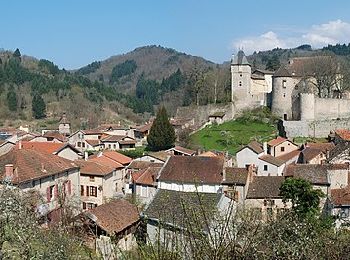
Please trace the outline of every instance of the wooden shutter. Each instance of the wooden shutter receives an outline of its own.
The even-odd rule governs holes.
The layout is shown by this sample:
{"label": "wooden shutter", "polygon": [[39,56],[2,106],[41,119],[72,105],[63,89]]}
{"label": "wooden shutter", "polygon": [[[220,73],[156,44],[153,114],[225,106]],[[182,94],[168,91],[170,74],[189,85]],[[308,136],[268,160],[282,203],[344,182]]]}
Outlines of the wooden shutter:
{"label": "wooden shutter", "polygon": [[83,209],[86,209],[86,204],[87,203],[83,202]]}
{"label": "wooden shutter", "polygon": [[51,199],[50,194],[50,187],[47,187],[46,191],[47,201],[49,203]]}
{"label": "wooden shutter", "polygon": [[89,186],[86,186],[86,196],[89,196]]}
{"label": "wooden shutter", "polygon": [[57,183],[54,187],[54,197],[55,199],[58,198],[58,187]]}
{"label": "wooden shutter", "polygon": [[68,180],[67,183],[67,187],[68,195],[71,195],[71,180]]}

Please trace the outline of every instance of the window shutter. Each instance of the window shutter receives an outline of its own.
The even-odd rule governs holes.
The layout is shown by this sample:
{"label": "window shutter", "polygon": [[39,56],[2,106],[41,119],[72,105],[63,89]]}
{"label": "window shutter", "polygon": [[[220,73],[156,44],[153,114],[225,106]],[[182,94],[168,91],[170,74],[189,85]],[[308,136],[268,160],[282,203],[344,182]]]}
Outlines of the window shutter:
{"label": "window shutter", "polygon": [[89,196],[89,186],[86,186],[86,196]]}
{"label": "window shutter", "polygon": [[86,204],[87,203],[83,202],[83,209],[86,209]]}
{"label": "window shutter", "polygon": [[50,187],[47,187],[46,191],[47,201],[49,203],[51,199],[50,196]]}
{"label": "window shutter", "polygon": [[54,197],[55,199],[58,198],[58,187],[57,183],[54,187]]}
{"label": "window shutter", "polygon": [[71,180],[68,180],[67,183],[67,187],[68,195],[71,195]]}

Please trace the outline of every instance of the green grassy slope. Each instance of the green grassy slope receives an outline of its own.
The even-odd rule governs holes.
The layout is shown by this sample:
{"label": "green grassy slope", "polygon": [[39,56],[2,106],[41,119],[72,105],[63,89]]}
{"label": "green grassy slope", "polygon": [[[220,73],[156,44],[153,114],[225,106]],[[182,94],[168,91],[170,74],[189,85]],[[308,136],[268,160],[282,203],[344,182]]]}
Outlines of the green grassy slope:
{"label": "green grassy slope", "polygon": [[192,135],[191,136],[191,141],[192,147],[200,147],[205,150],[211,150],[228,151],[231,155],[235,155],[236,152],[243,146],[254,140],[261,142],[267,141],[273,138],[277,135],[277,131],[276,126],[267,123],[252,121],[247,121],[243,122],[242,121],[232,121],[226,122],[220,125],[212,125],[205,128]]}

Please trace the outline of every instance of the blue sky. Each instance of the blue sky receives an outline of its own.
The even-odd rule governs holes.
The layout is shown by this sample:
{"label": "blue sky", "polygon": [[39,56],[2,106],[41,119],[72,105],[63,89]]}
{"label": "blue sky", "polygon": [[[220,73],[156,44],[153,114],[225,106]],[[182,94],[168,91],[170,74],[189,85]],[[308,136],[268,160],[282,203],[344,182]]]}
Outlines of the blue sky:
{"label": "blue sky", "polygon": [[303,43],[310,43],[315,48],[331,43],[350,43],[350,1],[298,0],[291,1],[265,0],[238,1],[230,0],[147,0],[142,1],[130,0],[125,1],[119,0],[67,0],[53,1],[43,0],[27,1],[8,0],[0,2],[0,48],[12,50],[18,47],[23,54],[48,59],[62,67],[69,69],[78,68],[94,61],[130,51],[137,47],[154,44],[168,47],[220,63],[230,59],[231,54],[241,47],[248,53],[277,47],[294,47]]}

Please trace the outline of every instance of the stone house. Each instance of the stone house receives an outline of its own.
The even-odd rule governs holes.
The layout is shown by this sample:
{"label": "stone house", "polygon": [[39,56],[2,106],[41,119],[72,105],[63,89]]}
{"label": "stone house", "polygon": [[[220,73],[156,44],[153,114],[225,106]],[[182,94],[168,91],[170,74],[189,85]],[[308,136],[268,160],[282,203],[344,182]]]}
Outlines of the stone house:
{"label": "stone house", "polygon": [[224,122],[225,120],[224,118],[226,114],[227,113],[223,112],[217,111],[219,112],[216,112],[210,115],[209,116],[208,118],[209,122],[213,124],[213,123],[220,124]]}
{"label": "stone house", "polygon": [[162,189],[186,192],[193,192],[216,193],[222,190],[221,184],[223,179],[224,158],[218,157],[210,157],[188,156],[171,156],[165,163],[159,173],[158,182],[158,189]]}
{"label": "stone house", "polygon": [[225,195],[239,204],[243,205],[245,204],[245,200],[247,193],[248,184],[253,173],[248,171],[253,171],[254,168],[255,167],[251,166],[247,168],[228,167],[224,169],[224,175],[222,183],[223,187],[223,191]]}
{"label": "stone house", "polygon": [[102,145],[103,150],[104,149],[115,150],[124,150],[135,149],[136,141],[134,138],[126,136],[114,135],[110,135],[106,137],[105,137],[100,140]]}
{"label": "stone house", "polygon": [[331,214],[336,217],[336,227],[339,227],[343,225],[347,226],[349,224],[350,218],[350,187],[348,186],[344,188],[334,189],[331,190],[331,197],[330,201],[331,205]]}
{"label": "stone house", "polygon": [[334,138],[333,142],[337,145],[337,144],[345,142],[349,142],[350,140],[350,130],[346,129],[336,129],[334,132]]}
{"label": "stone house", "polygon": [[[102,134],[100,131],[96,130],[78,130],[72,134],[68,137],[69,143],[80,151],[84,151],[87,150],[92,147],[99,147],[99,145]],[[87,146],[90,145],[91,147]]]}
{"label": "stone house", "polygon": [[66,113],[63,113],[63,114],[60,120],[58,128],[58,132],[63,135],[65,136],[69,136],[71,132],[70,129],[70,124],[68,120],[67,121]]}
{"label": "stone house", "polygon": [[98,162],[92,161],[79,160],[75,163],[80,166],[80,192],[82,204],[82,210],[90,209],[103,204],[113,198],[123,196],[124,178],[122,169],[125,167],[121,166],[118,168],[105,165]]}
{"label": "stone house", "polygon": [[268,154],[263,155],[258,157],[257,168],[257,175],[260,176],[281,176],[283,175],[283,171],[286,165],[285,161],[273,156],[269,154]]}
{"label": "stone house", "polygon": [[298,145],[295,144],[289,140],[285,138],[278,136],[278,137],[274,139],[269,141],[267,144],[268,148],[267,153],[275,157],[281,156],[283,155],[299,149]]}
{"label": "stone house", "polygon": [[[214,226],[218,226],[215,218],[216,212],[224,214],[227,214],[227,211],[230,206],[230,199],[229,199],[221,193],[185,192],[170,190],[158,189],[152,201],[143,212],[142,216],[145,220],[147,224],[147,235],[149,242],[154,243],[160,240],[166,246],[174,245],[174,241],[181,241],[186,235],[186,231],[190,227],[198,232],[203,232],[204,236]],[[180,243],[176,245],[178,250],[181,250],[181,245]],[[173,231],[179,231],[176,233]]]}
{"label": "stone house", "polygon": [[[96,207],[80,214],[80,218],[83,224],[87,236],[96,241],[97,251],[106,259],[117,259],[116,248],[123,251],[130,251],[137,245],[136,240],[135,233],[139,225],[140,219],[139,213],[136,206],[123,199],[115,199],[107,203]],[[104,239],[107,237],[111,239]]]}
{"label": "stone house", "polygon": [[11,141],[5,140],[0,140],[0,156],[9,152],[16,144],[16,143]]}
{"label": "stone house", "polygon": [[131,127],[124,127],[119,124],[102,124],[96,129],[98,130],[105,134],[110,135],[129,136],[127,137],[135,138],[135,132],[134,134],[135,128]]}
{"label": "stone house", "polygon": [[334,143],[306,143],[301,151],[298,159],[298,163],[305,164],[321,164],[326,162],[329,156],[331,150],[333,150],[335,146]]}
{"label": "stone house", "polygon": [[258,164],[258,157],[264,155],[264,151],[263,146],[259,143],[255,141],[252,141],[247,145],[242,148],[236,153],[236,157],[237,165],[240,168],[246,168],[250,165],[254,165],[257,166]]}
{"label": "stone house", "polygon": [[329,154],[327,158],[327,162],[331,164],[349,164],[350,162],[350,143],[348,142],[340,142],[342,143],[338,143],[334,148],[329,151]]}
{"label": "stone house", "polygon": [[38,194],[39,198],[36,203],[39,215],[44,216],[48,216],[49,221],[55,219],[61,210],[61,206],[59,202],[59,198],[63,198],[70,202],[74,208],[80,201],[80,194],[79,190],[80,184],[79,173],[79,167],[70,161],[52,154],[46,153],[33,149],[14,148],[4,155],[0,156],[0,172],[3,179],[10,180],[13,185],[25,192],[34,192]]}
{"label": "stone house", "polygon": [[140,170],[136,172],[132,173],[133,190],[133,194],[134,194],[139,198],[142,203],[147,203],[152,200],[156,192],[157,188],[157,177],[161,168],[161,167],[154,166],[150,166],[148,167]]}
{"label": "stone house", "polygon": [[290,203],[284,203],[280,194],[280,188],[286,177],[280,176],[253,176],[249,184],[245,202],[245,206],[255,211],[258,218],[265,219],[273,219],[277,215],[287,209],[291,207]]}
{"label": "stone house", "polygon": [[135,134],[135,138],[137,139],[146,141],[148,135],[153,123],[153,121],[152,121],[148,123],[147,123],[144,125],[137,127],[136,128],[134,132]]}

